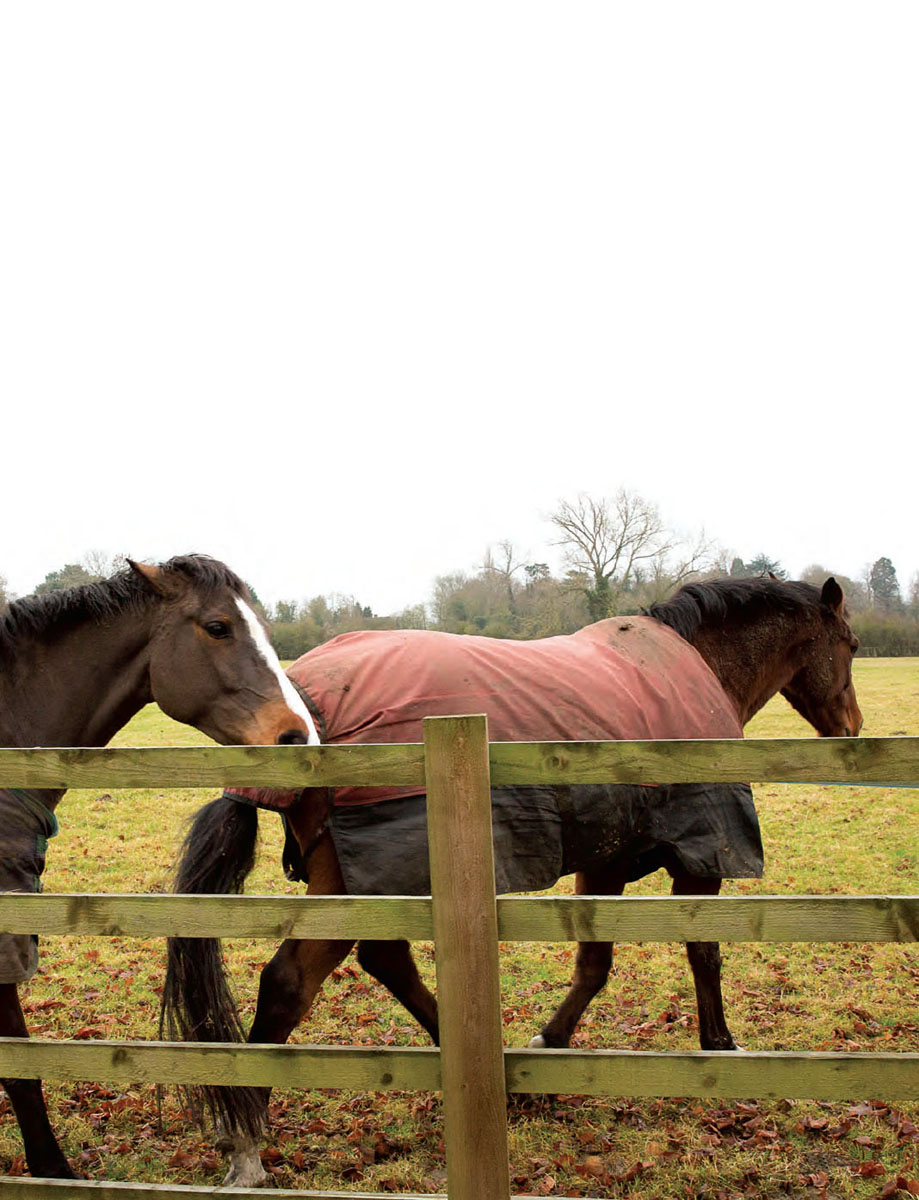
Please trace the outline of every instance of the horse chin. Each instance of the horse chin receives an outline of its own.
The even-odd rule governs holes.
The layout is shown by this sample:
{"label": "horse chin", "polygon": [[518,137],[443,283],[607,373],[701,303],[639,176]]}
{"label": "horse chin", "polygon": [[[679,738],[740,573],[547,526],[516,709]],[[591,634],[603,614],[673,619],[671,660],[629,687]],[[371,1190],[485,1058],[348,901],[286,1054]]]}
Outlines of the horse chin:
{"label": "horse chin", "polygon": [[820,738],[840,738],[857,737],[862,723],[861,712],[855,713],[838,709],[829,710],[825,709],[817,712],[808,711],[806,707],[791,700],[792,705],[812,726]]}
{"label": "horse chin", "polygon": [[856,721],[839,721],[827,722],[822,725],[816,725],[818,736],[829,738],[845,738],[858,737],[862,722],[861,717]]}
{"label": "horse chin", "polygon": [[546,1041],[542,1034],[540,1034],[533,1037],[528,1044],[528,1047],[534,1049],[546,1049]]}

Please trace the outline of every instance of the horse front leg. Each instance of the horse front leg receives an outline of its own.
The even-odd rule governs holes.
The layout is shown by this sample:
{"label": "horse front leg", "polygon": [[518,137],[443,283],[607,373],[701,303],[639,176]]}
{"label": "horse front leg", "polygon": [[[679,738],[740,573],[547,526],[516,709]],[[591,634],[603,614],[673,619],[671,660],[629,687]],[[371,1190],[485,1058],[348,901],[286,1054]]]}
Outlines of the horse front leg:
{"label": "horse front leg", "polygon": [[358,960],[361,966],[388,989],[392,994],[422,1026],[428,1032],[435,1044],[439,1044],[438,1010],[435,997],[421,979],[408,940],[361,940],[358,945]]}
{"label": "horse front leg", "polygon": [[[283,1044],[311,1006],[316,995],[331,971],[343,961],[354,944],[353,939],[329,940],[309,940],[287,939],[261,972],[255,1018],[247,1042]],[[230,1168],[222,1186],[258,1187],[268,1178],[260,1161],[257,1138],[242,1130],[223,1128],[216,1145],[229,1156]],[[325,835],[309,859],[308,868],[309,877],[308,894],[335,895],[345,891],[333,844],[329,835]],[[264,1126],[267,1131],[269,1088],[257,1089],[264,1106]]]}
{"label": "horse front leg", "polygon": [[[611,942],[580,942],[578,946],[573,981],[565,998],[542,1030],[528,1044],[533,1048],[564,1048],[568,1046],[577,1024],[591,1000],[606,984],[612,963],[613,947]],[[623,873],[609,869],[575,874],[575,892],[579,895],[621,895],[627,879]]]}
{"label": "horse front leg", "polygon": [[[2,1079],[2,1084],[8,1095],[21,1131],[27,1165],[31,1174],[38,1177],[73,1179],[77,1177],[60,1147],[50,1125],[41,1081],[30,1079]],[[0,1036],[28,1038],[28,1033],[16,983],[0,984]]]}
{"label": "horse front leg", "polygon": [[[740,1050],[727,1026],[724,1010],[721,983],[722,959],[718,942],[686,942],[686,949],[694,980],[698,1014],[700,1047],[704,1050]],[[683,872],[674,872],[672,890],[672,895],[718,895],[722,879],[696,877]]]}

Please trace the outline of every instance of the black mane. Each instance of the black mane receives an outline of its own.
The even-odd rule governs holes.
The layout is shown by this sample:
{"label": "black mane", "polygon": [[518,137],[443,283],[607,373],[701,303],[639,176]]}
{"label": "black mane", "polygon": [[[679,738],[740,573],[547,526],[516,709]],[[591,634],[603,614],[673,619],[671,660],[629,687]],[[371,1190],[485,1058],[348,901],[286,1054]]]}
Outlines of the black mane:
{"label": "black mane", "polygon": [[766,576],[739,579],[729,578],[685,585],[670,600],[651,606],[647,611],[650,616],[673,629],[689,642],[703,625],[725,625],[735,617],[753,618],[766,612],[793,613],[805,608],[813,608],[821,605],[821,591],[809,583],[785,581]]}
{"label": "black mane", "polygon": [[[80,586],[27,597],[12,602],[0,614],[0,661],[14,652],[16,640],[24,636],[41,637],[52,631],[63,630],[87,622],[99,622],[133,608],[139,611],[152,601],[156,593],[133,569],[127,568],[108,579]],[[183,576],[204,592],[228,589],[248,599],[248,590],[242,580],[221,562],[203,555],[184,555],[175,557],[160,565],[161,570]]]}

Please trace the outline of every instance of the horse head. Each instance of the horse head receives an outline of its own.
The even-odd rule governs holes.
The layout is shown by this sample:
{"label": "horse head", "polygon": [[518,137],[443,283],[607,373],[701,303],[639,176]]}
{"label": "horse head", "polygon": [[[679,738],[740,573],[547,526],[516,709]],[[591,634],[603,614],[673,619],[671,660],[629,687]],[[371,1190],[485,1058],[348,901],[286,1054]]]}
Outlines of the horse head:
{"label": "horse head", "polygon": [[130,567],[159,601],[149,644],[149,678],[152,697],[171,718],[194,726],[222,744],[305,744],[318,742],[315,726],[302,700],[283,671],[244,583],[220,562],[198,556],[182,556],[158,566],[130,562]]}
{"label": "horse head", "polygon": [[811,723],[821,736],[857,736],[862,725],[863,718],[856,699],[851,672],[852,659],[859,644],[850,627],[846,616],[843,591],[835,579],[831,577],[826,581],[821,592],[817,626],[813,635],[807,639],[804,649],[804,661],[781,692],[794,708]]}

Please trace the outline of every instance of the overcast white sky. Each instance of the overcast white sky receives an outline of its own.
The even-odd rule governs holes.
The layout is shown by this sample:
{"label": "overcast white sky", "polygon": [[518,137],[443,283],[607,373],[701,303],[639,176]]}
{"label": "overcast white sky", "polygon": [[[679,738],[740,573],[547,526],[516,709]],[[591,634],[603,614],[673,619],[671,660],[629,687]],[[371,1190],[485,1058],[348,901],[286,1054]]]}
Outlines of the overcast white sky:
{"label": "overcast white sky", "polygon": [[746,559],[763,550],[796,573],[815,560],[853,577],[882,554],[892,558],[904,589],[919,566],[916,461],[919,305],[919,9],[912,3],[418,3],[68,3],[0,8],[0,476],[3,486],[0,574],[22,595],[54,569],[95,549],[155,559],[194,549],[226,559],[268,601],[338,590],[384,613],[428,598],[435,575],[481,562],[487,544],[510,538],[534,559],[556,562],[545,517],[559,498],[636,489],[680,529],[699,529]]}

